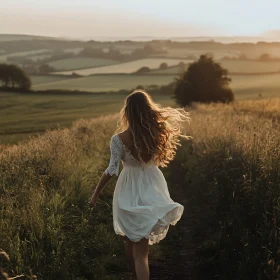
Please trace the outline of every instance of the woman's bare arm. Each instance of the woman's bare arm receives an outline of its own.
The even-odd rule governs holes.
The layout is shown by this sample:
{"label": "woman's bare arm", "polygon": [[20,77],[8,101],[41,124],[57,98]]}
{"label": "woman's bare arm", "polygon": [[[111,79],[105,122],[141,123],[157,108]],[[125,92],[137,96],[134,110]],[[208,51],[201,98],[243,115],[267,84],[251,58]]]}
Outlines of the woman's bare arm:
{"label": "woman's bare arm", "polygon": [[100,193],[103,189],[106,186],[113,176],[109,175],[110,174],[103,173],[103,174],[97,185],[95,190],[92,196],[90,201],[90,205],[91,207],[95,207],[97,199]]}

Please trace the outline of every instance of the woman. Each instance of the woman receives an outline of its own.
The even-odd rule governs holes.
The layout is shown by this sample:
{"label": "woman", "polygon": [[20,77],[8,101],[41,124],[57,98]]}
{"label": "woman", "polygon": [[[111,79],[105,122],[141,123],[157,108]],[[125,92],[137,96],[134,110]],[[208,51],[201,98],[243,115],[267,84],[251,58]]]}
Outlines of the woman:
{"label": "woman", "polygon": [[90,205],[94,207],[99,194],[104,187],[109,181],[113,175],[118,175],[121,160],[123,164],[123,169],[118,179],[113,198],[113,221],[115,233],[124,236],[126,241],[126,250],[133,272],[133,279],[144,280],[149,280],[148,251],[148,246],[157,243],[165,237],[170,225],[175,225],[182,215],[184,210],[183,206],[173,201],[170,197],[167,185],[164,177],[158,166],[165,167],[174,157],[179,141],[179,136],[188,138],[182,134],[181,129],[183,122],[189,120],[188,113],[181,109],[164,108],[154,103],[149,95],[143,91],[137,90],[127,97],[121,113],[120,127],[123,132],[112,136],[110,145],[111,155],[110,163],[99,182],[91,199]]}

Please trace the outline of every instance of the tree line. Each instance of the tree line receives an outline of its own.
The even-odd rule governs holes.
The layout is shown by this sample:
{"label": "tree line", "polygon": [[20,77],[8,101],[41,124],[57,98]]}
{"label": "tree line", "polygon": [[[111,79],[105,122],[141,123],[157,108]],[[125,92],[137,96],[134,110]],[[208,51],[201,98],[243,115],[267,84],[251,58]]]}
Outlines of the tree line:
{"label": "tree line", "polygon": [[0,64],[0,83],[1,81],[3,87],[8,88],[18,88],[22,90],[30,90],[31,88],[31,80],[24,70],[19,67],[15,65],[4,64]]}

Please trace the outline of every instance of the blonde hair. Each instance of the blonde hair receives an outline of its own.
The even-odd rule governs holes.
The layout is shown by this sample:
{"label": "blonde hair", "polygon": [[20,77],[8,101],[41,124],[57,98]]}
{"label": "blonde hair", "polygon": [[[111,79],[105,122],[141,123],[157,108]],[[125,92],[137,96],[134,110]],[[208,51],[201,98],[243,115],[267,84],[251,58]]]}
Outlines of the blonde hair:
{"label": "blonde hair", "polygon": [[180,144],[179,137],[187,138],[189,137],[182,133],[182,124],[186,121],[190,121],[189,113],[182,109],[176,109],[169,107],[162,107],[161,105],[154,103],[150,95],[142,90],[136,90],[125,99],[125,103],[121,111],[121,114],[119,122],[119,130],[123,131],[129,129],[133,137],[133,139],[135,150],[140,161],[143,162],[143,155],[149,155],[151,159],[159,166],[164,167],[174,158],[177,148]]}

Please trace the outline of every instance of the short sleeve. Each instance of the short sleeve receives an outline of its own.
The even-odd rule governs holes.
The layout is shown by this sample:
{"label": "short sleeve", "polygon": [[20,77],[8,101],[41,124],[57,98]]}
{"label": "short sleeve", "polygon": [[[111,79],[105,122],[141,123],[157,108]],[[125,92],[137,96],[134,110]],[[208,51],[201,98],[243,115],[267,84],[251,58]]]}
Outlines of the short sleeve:
{"label": "short sleeve", "polygon": [[110,161],[108,168],[105,170],[105,174],[109,174],[111,176],[115,175],[118,176],[120,167],[120,163],[123,157],[123,148],[121,143],[117,135],[113,135],[115,136],[112,136],[110,144],[110,150],[111,154]]}

